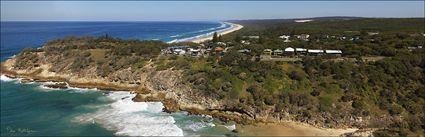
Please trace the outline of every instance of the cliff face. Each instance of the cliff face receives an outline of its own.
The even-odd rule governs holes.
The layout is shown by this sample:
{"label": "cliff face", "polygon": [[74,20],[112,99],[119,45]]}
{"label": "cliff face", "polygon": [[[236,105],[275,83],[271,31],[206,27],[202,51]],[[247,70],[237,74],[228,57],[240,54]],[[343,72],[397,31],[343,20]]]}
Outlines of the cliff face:
{"label": "cliff face", "polygon": [[[19,58],[23,55],[22,53],[15,58],[9,59],[1,63],[1,73],[6,76],[23,78],[26,81],[46,81],[67,82],[70,86],[84,88],[96,88],[104,90],[121,91],[130,91],[139,94],[132,100],[137,101],[160,101],[164,103],[166,112],[187,111],[193,114],[207,114],[219,117],[225,120],[234,120],[240,122],[248,122],[250,117],[244,116],[248,120],[243,120],[240,113],[230,111],[226,113],[224,102],[208,98],[193,92],[190,85],[183,83],[182,78],[183,74],[181,70],[174,70],[170,68],[158,71],[155,65],[151,60],[146,62],[142,67],[135,70],[130,67],[116,70],[109,73],[105,76],[99,76],[98,64],[85,66],[85,68],[78,71],[72,71],[72,67],[76,61],[71,58],[63,60],[62,54],[47,54],[44,52],[34,52],[36,61],[30,63],[34,65],[17,67],[17,62],[23,60]],[[60,85],[55,86],[59,87]]]}

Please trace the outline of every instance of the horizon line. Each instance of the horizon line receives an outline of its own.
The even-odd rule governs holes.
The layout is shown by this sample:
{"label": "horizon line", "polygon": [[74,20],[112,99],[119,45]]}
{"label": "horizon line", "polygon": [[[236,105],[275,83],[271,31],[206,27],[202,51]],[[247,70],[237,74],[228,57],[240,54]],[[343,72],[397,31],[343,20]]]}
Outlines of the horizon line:
{"label": "horizon line", "polygon": [[425,20],[425,16],[419,17],[421,16],[403,17],[371,17],[351,16],[319,16],[317,17],[307,17],[287,18],[262,18],[242,19],[235,19],[215,20],[206,20],[198,19],[200,20],[193,19],[183,20],[177,19],[179,20],[0,20],[0,22],[193,22],[197,21],[202,22],[216,22],[237,21],[258,20],[290,20],[305,19],[326,18],[351,18],[378,19],[399,19],[420,18],[424,18]]}

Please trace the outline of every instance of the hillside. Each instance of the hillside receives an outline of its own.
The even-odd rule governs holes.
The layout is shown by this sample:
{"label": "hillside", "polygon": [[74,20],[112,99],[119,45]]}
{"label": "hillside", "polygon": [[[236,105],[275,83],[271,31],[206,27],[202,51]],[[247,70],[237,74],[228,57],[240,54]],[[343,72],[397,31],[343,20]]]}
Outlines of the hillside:
{"label": "hillside", "polygon": [[[181,111],[188,111],[193,114],[208,114],[226,121],[235,121],[239,123],[297,121],[316,126],[333,128],[350,127],[379,129],[373,134],[403,136],[424,134],[425,78],[425,49],[418,46],[424,46],[423,19],[355,19],[351,20],[328,20],[303,23],[287,23],[272,25],[256,24],[261,27],[246,26],[241,30],[200,45],[193,43],[181,43],[169,44],[157,41],[122,40],[105,36],[97,38],[91,37],[74,37],[54,40],[38,49],[26,49],[12,59],[2,62],[2,74],[15,77],[23,77],[29,80],[46,80],[63,81],[78,87],[96,87],[107,90],[128,90],[137,92],[136,101],[163,101],[168,112]],[[288,47],[327,49],[339,49],[343,51],[341,57],[298,55],[271,57],[272,58],[297,58],[297,61],[282,61],[256,60],[257,56],[264,57],[264,49],[283,49]],[[227,48],[226,52],[219,50],[195,55],[166,53],[167,48],[176,45],[184,45],[201,50]],[[358,41],[344,39],[321,37],[325,35],[340,37],[359,37]],[[292,36],[292,42],[284,42],[279,36],[284,34]],[[306,33],[311,35],[308,40],[301,40],[294,37]],[[258,38],[242,37],[255,34]],[[352,35],[345,34],[355,31],[359,32]],[[371,35],[367,32],[378,32],[380,33]],[[250,44],[241,42],[249,40]]]}

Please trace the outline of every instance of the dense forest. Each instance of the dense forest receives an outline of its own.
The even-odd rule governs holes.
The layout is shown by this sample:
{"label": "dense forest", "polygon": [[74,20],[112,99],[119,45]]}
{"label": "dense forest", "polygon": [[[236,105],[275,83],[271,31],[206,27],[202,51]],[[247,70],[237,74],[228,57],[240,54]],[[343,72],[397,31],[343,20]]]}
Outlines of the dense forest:
{"label": "dense forest", "polygon": [[[167,67],[175,67],[186,70],[187,82],[206,96],[228,101],[229,107],[252,111],[259,113],[272,111],[276,115],[288,114],[298,116],[294,119],[311,123],[322,121],[326,127],[341,124],[347,124],[351,117],[361,118],[362,124],[355,125],[360,127],[379,128],[374,134],[380,136],[397,135],[395,136],[424,135],[425,85],[425,48],[412,49],[408,47],[424,47],[424,18],[419,19],[363,19],[341,20],[323,20],[304,23],[296,23],[285,20],[281,22],[274,20],[272,24],[266,20],[262,21],[250,21],[246,24],[242,21],[236,22],[246,26],[243,30],[223,36],[223,41],[236,49],[226,53],[222,56],[216,55],[205,58],[174,57]],[[257,62],[252,59],[255,55],[260,55],[265,48],[276,49],[282,49],[286,47],[297,47],[327,49],[341,49],[344,57],[356,58],[354,61],[338,61],[322,57],[304,57],[302,62]],[[299,35],[306,34],[311,35],[309,41],[297,40],[287,43],[280,39],[279,35]],[[365,61],[361,57],[376,57],[374,56],[385,57],[381,60],[371,61]],[[249,49],[253,52],[247,54],[235,52],[239,49]],[[258,39],[245,38],[242,36],[259,36]],[[242,44],[241,40],[250,41],[251,44]],[[335,39],[326,38],[325,35],[336,36]],[[338,39],[338,37],[347,37],[347,39]],[[348,40],[355,37],[357,40]],[[370,32],[376,33],[371,36]],[[208,44],[214,46],[213,42]]]}
{"label": "dense forest", "polygon": [[[265,115],[281,119],[290,118],[290,119],[328,127],[353,126],[364,128],[379,128],[373,133],[378,136],[397,136],[424,135],[425,113],[425,49],[424,18],[398,19],[331,18],[302,23],[296,23],[290,20],[278,20],[234,21],[245,26],[243,29],[220,37],[220,40],[210,41],[201,44],[191,43],[179,43],[169,44],[157,41],[122,40],[106,36],[95,38],[91,37],[77,38],[72,37],[49,42],[41,49],[27,49],[18,55],[15,67],[20,68],[26,68],[36,66],[37,59],[36,52],[43,52],[47,55],[60,54],[59,59],[52,59],[56,61],[69,61],[71,70],[76,72],[91,66],[96,66],[98,76],[107,76],[110,72],[130,68],[135,71],[145,65],[147,61],[153,61],[155,68],[159,71],[172,68],[183,72],[184,76],[180,83],[190,85],[193,90],[206,97],[216,99],[226,103],[228,109],[246,113],[254,118]],[[287,47],[325,49],[339,49],[343,51],[342,60],[320,56],[303,56],[301,61],[290,62],[278,61],[254,61],[255,56],[261,55],[264,49],[282,49]],[[201,48],[222,46],[218,42],[228,43],[225,47],[233,47],[228,52],[219,54],[212,53],[207,56],[195,57],[172,55],[161,56],[161,50],[170,46],[183,44]],[[309,40],[300,40],[293,37],[303,34],[310,34]],[[291,42],[284,42],[280,35],[288,35],[292,37]],[[55,72],[60,71],[69,66],[55,66],[51,71]],[[364,60],[364,57],[380,57],[379,60]],[[239,53],[238,49],[250,49],[250,53]],[[247,38],[243,36],[259,36],[258,39]],[[251,44],[243,44],[242,41],[249,41]]]}

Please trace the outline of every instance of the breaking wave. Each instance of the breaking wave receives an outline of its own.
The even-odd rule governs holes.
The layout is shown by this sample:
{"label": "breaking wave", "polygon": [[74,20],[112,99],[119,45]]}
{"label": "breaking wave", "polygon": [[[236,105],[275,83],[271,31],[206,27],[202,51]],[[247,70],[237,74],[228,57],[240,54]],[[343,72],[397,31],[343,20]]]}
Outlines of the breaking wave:
{"label": "breaking wave", "polygon": [[0,80],[8,82],[9,81],[15,81],[15,79],[10,78],[4,75],[1,75],[0,78]]}
{"label": "breaking wave", "polygon": [[[184,33],[180,35],[174,35],[169,37],[174,38],[190,34],[203,33],[203,34],[200,34],[195,36],[183,38],[178,39],[174,39],[170,41],[167,42],[167,43],[182,42],[203,37],[207,37],[208,36],[213,35],[214,32],[222,32],[232,28],[232,25],[228,23],[222,22],[219,23],[222,24],[218,27],[210,28],[197,31],[192,32]],[[206,32],[208,33],[204,33],[202,32]]]}
{"label": "breaking wave", "polygon": [[183,130],[178,127],[175,123],[174,118],[168,114],[162,112],[163,104],[159,102],[133,102],[132,99],[135,95],[128,92],[112,92],[106,96],[115,102],[97,110],[96,112],[82,115],[75,118],[76,122],[98,124],[103,127],[109,130],[116,131],[115,135],[122,136],[183,136]]}

